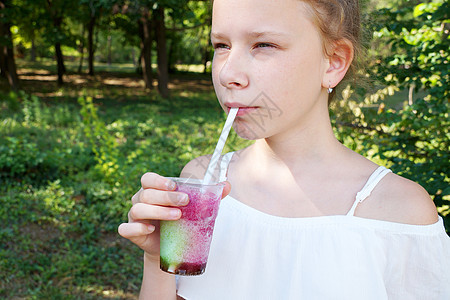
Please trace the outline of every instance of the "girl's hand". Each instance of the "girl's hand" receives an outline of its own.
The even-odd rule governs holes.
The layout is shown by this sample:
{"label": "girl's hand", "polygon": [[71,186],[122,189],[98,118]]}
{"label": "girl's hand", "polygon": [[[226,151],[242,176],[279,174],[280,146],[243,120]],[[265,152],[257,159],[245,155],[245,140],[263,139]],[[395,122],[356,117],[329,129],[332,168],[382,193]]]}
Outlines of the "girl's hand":
{"label": "girl's hand", "polygon": [[[118,229],[119,234],[134,243],[146,252],[146,257],[159,262],[159,220],[178,220],[181,216],[181,210],[177,207],[187,205],[189,201],[187,193],[175,192],[176,184],[171,180],[154,173],[147,173],[142,176],[141,181],[142,187],[132,198],[132,206],[128,214],[128,223],[121,224]],[[222,198],[226,196],[230,191],[232,187],[226,181]]]}

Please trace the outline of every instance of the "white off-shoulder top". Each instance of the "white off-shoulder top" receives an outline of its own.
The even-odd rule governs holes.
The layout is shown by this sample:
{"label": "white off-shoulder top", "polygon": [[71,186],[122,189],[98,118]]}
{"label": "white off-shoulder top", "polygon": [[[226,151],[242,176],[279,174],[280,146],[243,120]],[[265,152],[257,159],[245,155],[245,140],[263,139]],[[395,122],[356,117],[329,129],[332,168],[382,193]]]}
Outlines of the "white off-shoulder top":
{"label": "white off-shoulder top", "polygon": [[[353,215],[356,206],[366,198],[381,179],[390,171],[381,166],[371,176],[362,190],[357,194],[355,203],[347,215],[341,215],[299,218],[287,218],[270,215],[257,210],[229,196],[222,200],[214,231],[207,267],[204,275],[188,277],[181,276],[177,278],[177,294],[188,300],[213,299],[247,299],[363,300],[438,300],[450,300],[450,240],[445,231],[442,218],[432,225],[412,225],[362,218]],[[231,151],[222,160],[221,180],[225,180],[227,167],[233,153]]]}

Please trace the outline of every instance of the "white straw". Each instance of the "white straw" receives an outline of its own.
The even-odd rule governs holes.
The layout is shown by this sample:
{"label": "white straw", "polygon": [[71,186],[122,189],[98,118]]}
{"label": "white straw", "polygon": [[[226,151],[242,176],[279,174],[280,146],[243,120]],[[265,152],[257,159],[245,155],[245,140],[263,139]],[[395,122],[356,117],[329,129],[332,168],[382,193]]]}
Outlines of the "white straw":
{"label": "white straw", "polygon": [[211,183],[212,177],[220,156],[224,147],[226,141],[235,118],[239,109],[240,108],[231,108],[227,118],[219,139],[207,169],[205,175],[203,179],[203,184],[207,184]]}

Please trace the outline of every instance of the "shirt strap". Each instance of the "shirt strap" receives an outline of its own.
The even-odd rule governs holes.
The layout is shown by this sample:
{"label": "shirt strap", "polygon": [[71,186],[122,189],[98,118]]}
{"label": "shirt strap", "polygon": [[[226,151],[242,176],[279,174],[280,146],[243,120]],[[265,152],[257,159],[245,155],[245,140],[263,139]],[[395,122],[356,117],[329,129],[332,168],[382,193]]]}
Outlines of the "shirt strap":
{"label": "shirt strap", "polygon": [[222,182],[227,180],[227,175],[228,167],[234,153],[235,152],[228,152],[230,153],[226,153],[222,158],[220,164],[220,169],[219,182]]}
{"label": "shirt strap", "polygon": [[362,202],[367,198],[368,198],[373,190],[385,175],[391,172],[391,170],[386,168],[382,166],[380,166],[373,172],[367,181],[365,185],[356,195],[356,199],[351,208],[347,214],[349,216],[353,216],[355,212],[357,205]]}

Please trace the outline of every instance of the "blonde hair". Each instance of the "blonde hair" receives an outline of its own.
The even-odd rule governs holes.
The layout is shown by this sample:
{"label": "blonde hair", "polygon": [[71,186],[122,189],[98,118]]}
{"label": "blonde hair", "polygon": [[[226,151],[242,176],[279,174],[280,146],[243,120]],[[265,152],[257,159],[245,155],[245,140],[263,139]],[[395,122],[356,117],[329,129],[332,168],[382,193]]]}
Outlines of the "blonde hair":
{"label": "blonde hair", "polygon": [[[358,0],[299,0],[307,4],[307,9],[309,9],[312,16],[313,21],[317,27],[322,37],[324,54],[330,56],[333,45],[340,41],[345,40],[349,41],[353,46],[354,54],[354,58],[345,78],[347,78],[355,72],[357,61],[362,50],[361,41],[360,7]],[[332,100],[336,92],[336,88],[329,96],[329,102]]]}

